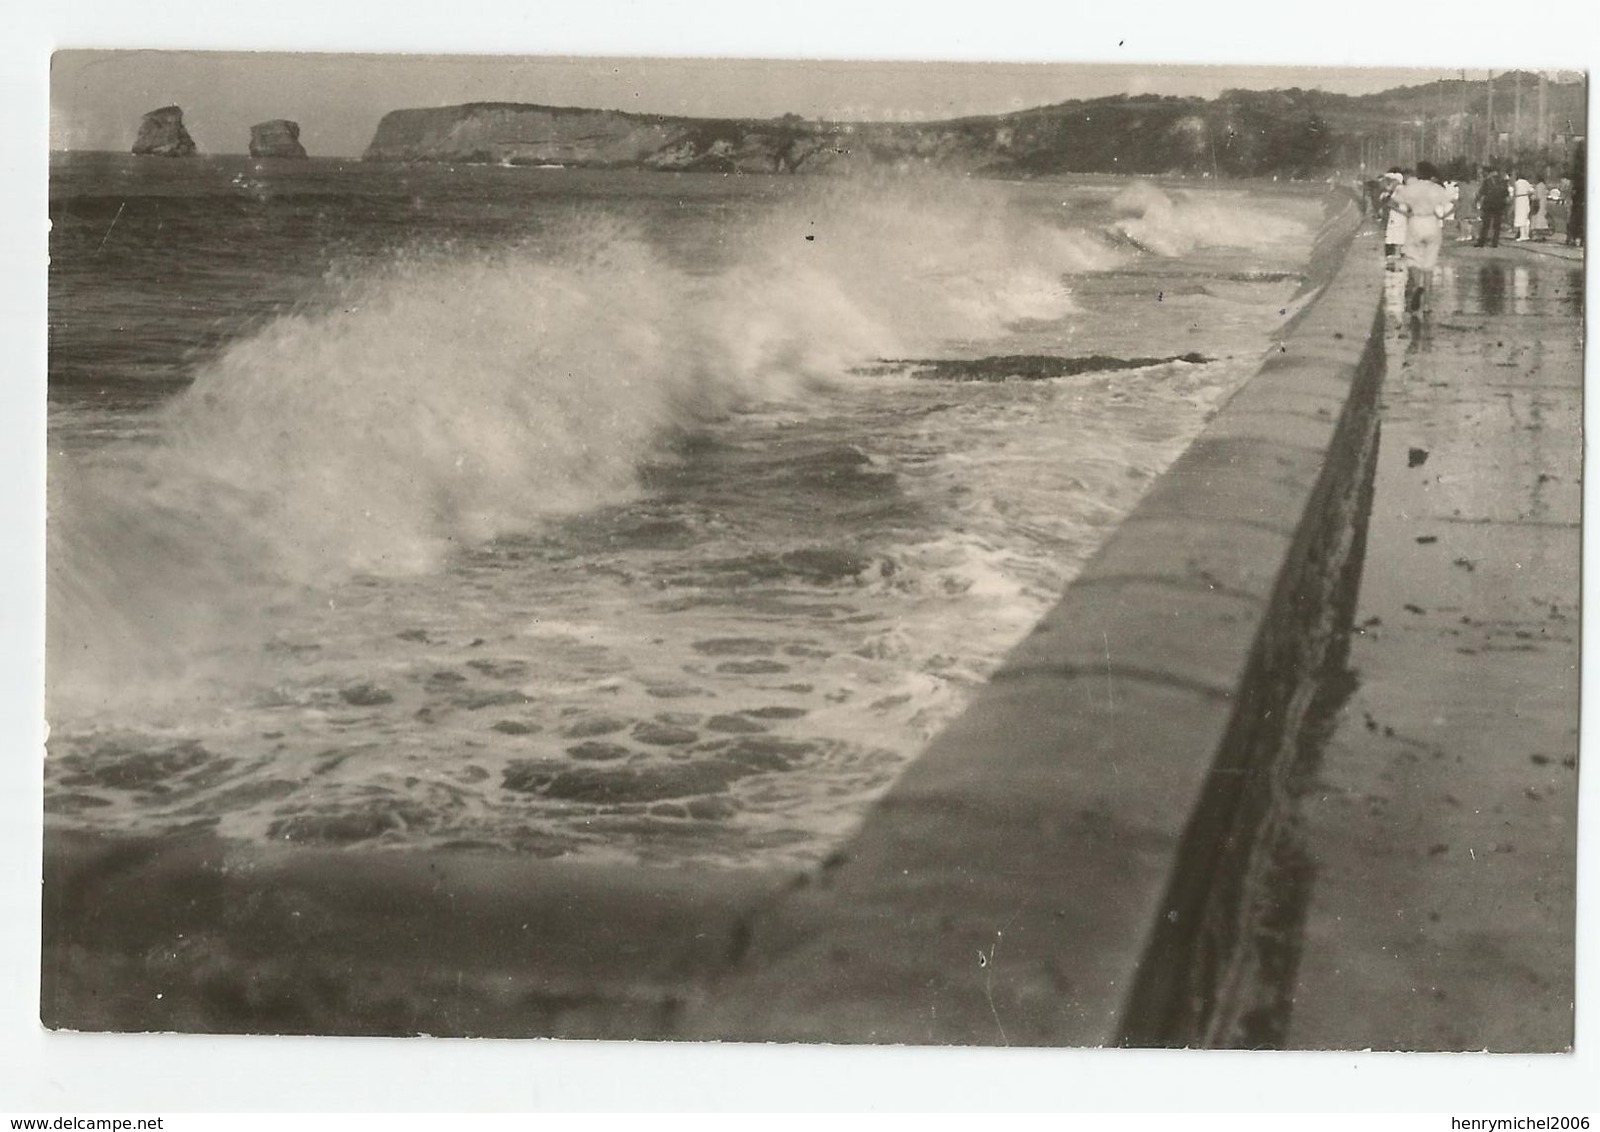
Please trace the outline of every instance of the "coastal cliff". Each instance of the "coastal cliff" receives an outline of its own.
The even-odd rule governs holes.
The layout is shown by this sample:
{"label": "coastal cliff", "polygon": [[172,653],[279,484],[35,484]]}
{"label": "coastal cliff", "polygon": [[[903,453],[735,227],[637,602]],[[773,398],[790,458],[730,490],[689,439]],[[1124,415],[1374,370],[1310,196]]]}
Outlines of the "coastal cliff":
{"label": "coastal cliff", "polygon": [[197,148],[192,138],[183,125],[183,112],[179,106],[169,105],[146,113],[142,119],[137,137],[131,151],[135,155],[174,157],[185,157],[193,155]]}
{"label": "coastal cliff", "polygon": [[395,110],[384,117],[362,160],[597,167],[753,173],[839,172],[861,166],[934,164],[974,171],[994,164],[1006,148],[1006,131],[989,120],[932,124],[810,122],[792,114],[770,120],[685,118],[602,110],[503,103],[478,103],[439,108]]}
{"label": "coastal cliff", "polygon": [[502,103],[477,103],[451,107],[398,110],[386,114],[362,159],[369,161],[452,161],[478,163],[618,165],[634,164],[671,141],[677,120],[616,112]]}
{"label": "coastal cliff", "polygon": [[[377,161],[543,165],[759,173],[842,173],[865,167],[916,168],[1005,176],[1095,173],[1243,177],[1317,177],[1400,155],[1394,122],[1428,121],[1462,161],[1470,158],[1488,119],[1487,93],[1476,85],[1451,80],[1357,96],[1315,90],[1225,91],[1215,98],[1139,95],[1077,100],[1010,113],[933,122],[840,122],[805,119],[791,113],[772,119],[711,119],[499,102],[392,111],[383,118],[363,159]],[[1583,131],[1586,85],[1577,81],[1548,83],[1551,120],[1567,123],[1560,144],[1566,146]],[[1494,80],[1502,86],[1535,76],[1503,74]]]}
{"label": "coastal cliff", "polygon": [[309,155],[299,141],[300,128],[297,122],[279,119],[260,123],[251,127],[249,153],[252,158],[277,158],[304,159]]}
{"label": "coastal cliff", "polygon": [[945,171],[1010,175],[1080,172],[1157,173],[1203,171],[1250,176],[1283,171],[1298,175],[1315,167],[1322,156],[1314,116],[1300,107],[1276,115],[1253,114],[1251,106],[1189,98],[1132,98],[1120,96],[1008,114],[925,123],[837,122],[804,119],[792,114],[772,119],[704,119],[510,103],[478,103],[438,108],[395,110],[384,116],[363,160],[592,167],[755,173],[841,173],[869,167],[904,169],[932,166]]}

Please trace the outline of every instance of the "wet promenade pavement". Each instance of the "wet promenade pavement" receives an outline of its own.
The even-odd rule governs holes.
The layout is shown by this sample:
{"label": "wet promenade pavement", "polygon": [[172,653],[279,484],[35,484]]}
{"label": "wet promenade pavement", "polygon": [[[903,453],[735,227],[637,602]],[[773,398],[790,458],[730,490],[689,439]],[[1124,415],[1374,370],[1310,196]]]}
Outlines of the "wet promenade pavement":
{"label": "wet promenade pavement", "polygon": [[1312,884],[1287,1039],[1292,1048],[1533,1051],[1566,1050],[1573,1042],[1578,747],[1583,343],[1582,255],[1554,244],[1481,249],[1451,244],[1441,260],[1430,316],[1417,325],[1400,316],[1399,275],[1390,275],[1386,379],[1375,497],[1350,666],[1357,682],[1299,804]]}

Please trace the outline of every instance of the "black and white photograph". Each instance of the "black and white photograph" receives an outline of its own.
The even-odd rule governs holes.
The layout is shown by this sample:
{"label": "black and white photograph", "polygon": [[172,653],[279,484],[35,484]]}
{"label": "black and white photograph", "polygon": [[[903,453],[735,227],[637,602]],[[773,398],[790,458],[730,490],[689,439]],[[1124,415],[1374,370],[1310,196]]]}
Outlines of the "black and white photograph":
{"label": "black and white photograph", "polygon": [[1573,1055],[1579,1021],[1579,758],[1588,71],[1508,40],[1505,57],[1433,65],[1073,60],[660,53],[307,51],[59,44],[48,60],[48,186],[38,750],[39,877],[37,1015],[45,1034],[370,1038],[414,1048],[453,1038],[692,1044],[1120,1050]]}

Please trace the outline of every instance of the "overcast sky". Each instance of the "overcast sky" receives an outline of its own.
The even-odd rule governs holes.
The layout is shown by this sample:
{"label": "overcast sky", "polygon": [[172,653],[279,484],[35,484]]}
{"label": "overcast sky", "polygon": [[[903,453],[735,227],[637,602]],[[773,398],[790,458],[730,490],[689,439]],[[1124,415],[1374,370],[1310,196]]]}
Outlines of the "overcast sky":
{"label": "overcast sky", "polygon": [[359,155],[371,139],[381,116],[390,109],[500,100],[699,116],[769,117],[791,112],[810,118],[871,120],[936,119],[1001,112],[1078,98],[1125,92],[1213,96],[1227,88],[1315,87],[1349,94],[1457,76],[1460,70],[1439,68],[1362,68],[1033,63],[812,61],[611,57],[358,55],[218,52],[66,51],[54,56],[51,78],[51,149],[128,150],[144,111],[171,103],[183,107],[186,126],[204,153],[244,153],[251,124],[278,117],[299,122],[302,142],[312,156]]}

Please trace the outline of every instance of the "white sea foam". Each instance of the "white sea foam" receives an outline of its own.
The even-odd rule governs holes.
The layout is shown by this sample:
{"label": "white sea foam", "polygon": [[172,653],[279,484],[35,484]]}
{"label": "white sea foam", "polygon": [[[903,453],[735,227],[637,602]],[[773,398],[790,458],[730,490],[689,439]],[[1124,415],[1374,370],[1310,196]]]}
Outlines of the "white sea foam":
{"label": "white sea foam", "polygon": [[1201,247],[1266,248],[1278,246],[1306,231],[1301,220],[1274,212],[1267,201],[1243,199],[1231,195],[1225,198],[1178,191],[1170,194],[1147,182],[1137,180],[1126,187],[1113,199],[1113,229],[1145,249],[1164,256],[1183,256]]}
{"label": "white sea foam", "polygon": [[52,468],[49,617],[53,697],[69,696],[77,673],[101,697],[136,671],[195,672],[217,648],[261,638],[274,602],[303,600],[303,591],[358,574],[403,575],[434,570],[453,549],[630,496],[640,462],[664,436],[751,403],[801,399],[815,382],[839,381],[852,363],[934,349],[944,339],[990,339],[1016,319],[1061,315],[1070,309],[1061,273],[1103,266],[1119,255],[1094,232],[1061,228],[1006,205],[1000,187],[901,180],[886,185],[824,184],[737,230],[724,232],[726,266],[709,276],[670,265],[626,220],[594,213],[496,253],[400,255],[384,267],[329,276],[330,301],[282,316],[222,349],[162,415],[154,444],[106,446],[89,462]]}
{"label": "white sea foam", "polygon": [[[1230,269],[1297,268],[1305,241],[1172,263],[1135,254],[1102,189],[1066,189],[1083,207],[1057,209],[1059,185],[613,177],[571,173],[571,197],[493,201],[506,223],[485,234],[479,200],[417,212],[435,234],[476,243],[345,262],[314,303],[242,337],[197,370],[194,388],[135,444],[84,444],[52,474],[50,820],[150,832],[214,819],[222,836],[327,843],[365,830],[368,845],[480,845],[614,860],[815,863],[982,683],[1214,405],[1250,372],[1293,284],[1229,278]],[[1034,381],[948,382],[850,369],[873,358],[1060,352],[1164,356],[1192,350],[1221,359]],[[621,784],[696,760],[763,758],[769,766],[692,805],[668,791],[618,807],[526,788],[530,769],[563,767]],[[1190,215],[1227,194],[1175,192],[1146,212],[1199,238],[1245,239]],[[235,231],[216,229],[195,257],[237,247]],[[300,262],[263,254],[261,287]],[[1074,280],[1070,299],[1061,276],[1121,264],[1131,270]],[[157,790],[129,784],[172,764]],[[396,235],[374,227],[367,252]]]}

